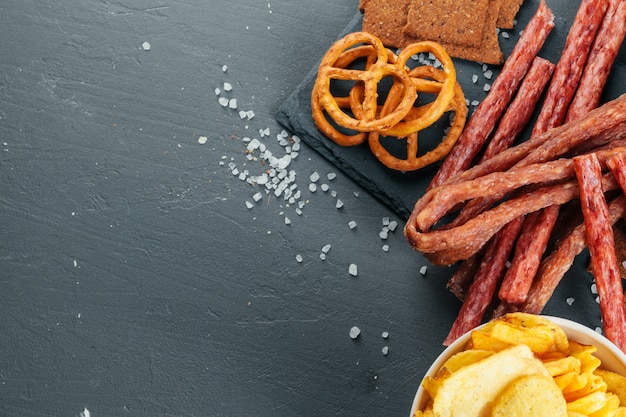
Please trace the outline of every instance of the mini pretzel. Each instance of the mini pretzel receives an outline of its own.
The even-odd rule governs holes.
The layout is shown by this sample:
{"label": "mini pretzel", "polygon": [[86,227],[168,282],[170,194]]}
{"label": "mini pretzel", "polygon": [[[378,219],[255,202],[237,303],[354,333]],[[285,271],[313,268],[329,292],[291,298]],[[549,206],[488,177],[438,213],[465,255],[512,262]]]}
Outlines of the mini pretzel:
{"label": "mini pretzel", "polygon": [[[341,131],[335,126],[329,122],[325,114],[319,98],[318,83],[316,82],[313,88],[311,100],[312,112],[313,118],[316,125],[321,132],[336,143],[342,146],[351,146],[361,144],[367,140],[367,132],[357,132],[354,134],[348,134]],[[377,51],[372,45],[362,45],[344,51],[333,64],[339,68],[345,68],[360,59],[365,59],[365,70],[377,61]],[[350,96],[340,97],[335,96],[335,100],[341,109],[350,109]],[[394,63],[396,57],[392,54]]]}
{"label": "mini pretzel", "polygon": [[[395,136],[382,132],[370,132],[368,138],[370,148],[379,161],[389,168],[401,171],[413,171],[433,163],[447,155],[456,142],[464,127],[467,115],[467,109],[463,92],[459,84],[455,82],[453,91],[454,95],[452,99],[443,110],[455,112],[454,120],[444,140],[434,149],[421,156],[418,156],[418,131],[406,135],[407,157],[403,159],[393,155],[380,143],[380,136]],[[443,90],[446,77],[443,71],[430,66],[421,66],[411,70],[412,79],[421,80],[418,84],[422,85],[425,92],[439,94]],[[435,101],[412,109],[406,117],[405,125],[417,124],[415,121],[434,113],[438,105]],[[384,105],[381,111],[383,115],[387,110]],[[394,100],[392,93],[387,100]]]}
{"label": "mini pretzel", "polygon": [[[416,97],[416,89],[404,67],[389,61],[389,55],[386,49],[378,38],[365,32],[358,32],[349,34],[332,45],[322,60],[318,71],[318,75],[313,91],[312,103],[318,100],[320,105],[336,123],[345,128],[361,132],[384,131],[395,125],[403,119],[412,107]],[[357,104],[353,103],[352,110],[359,113],[359,118],[352,117],[342,110],[341,106],[330,92],[331,80],[351,80],[363,86],[362,101]],[[376,61],[363,70],[347,68],[335,65],[347,49],[363,44],[370,45],[376,53]],[[394,109],[383,116],[378,117],[378,84],[384,77],[392,77],[395,83],[402,85],[400,98],[397,105]]]}
{"label": "mini pretzel", "polygon": [[409,44],[398,56],[397,65],[401,66],[405,66],[409,58],[414,55],[420,53],[431,53],[438,59],[442,66],[441,72],[437,73],[437,80],[440,84],[437,88],[434,83],[428,81],[420,77],[410,73],[411,78],[418,92],[421,91],[432,93],[436,92],[432,88],[438,89],[437,97],[429,108],[418,118],[412,120],[399,123],[384,132],[385,135],[390,136],[404,137],[432,125],[441,117],[448,107],[449,104],[455,95],[456,73],[454,66],[450,57],[442,46],[438,43],[426,41]]}

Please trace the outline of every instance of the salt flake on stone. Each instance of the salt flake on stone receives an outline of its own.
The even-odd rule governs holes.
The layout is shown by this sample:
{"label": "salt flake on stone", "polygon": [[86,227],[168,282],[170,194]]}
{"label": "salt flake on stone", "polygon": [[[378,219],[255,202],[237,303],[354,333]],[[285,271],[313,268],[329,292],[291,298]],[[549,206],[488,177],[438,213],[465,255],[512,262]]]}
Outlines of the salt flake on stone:
{"label": "salt flake on stone", "polygon": [[360,335],[361,331],[359,327],[355,326],[354,326],[350,329],[349,334],[349,335],[351,339],[355,339]]}
{"label": "salt flake on stone", "polygon": [[355,264],[350,264],[348,270],[349,274],[352,276],[357,276],[358,274],[357,265]]}

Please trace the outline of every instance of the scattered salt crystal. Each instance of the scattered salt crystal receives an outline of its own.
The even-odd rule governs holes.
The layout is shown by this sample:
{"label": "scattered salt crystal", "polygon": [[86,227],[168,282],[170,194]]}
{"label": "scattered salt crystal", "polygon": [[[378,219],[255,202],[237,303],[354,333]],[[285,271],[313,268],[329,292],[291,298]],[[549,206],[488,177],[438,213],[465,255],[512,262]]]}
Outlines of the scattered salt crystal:
{"label": "scattered salt crystal", "polygon": [[509,39],[510,36],[508,32],[504,31],[501,32],[503,38],[508,39]]}
{"label": "scattered salt crystal", "polygon": [[337,195],[337,191],[336,190],[332,190],[331,193],[331,195],[334,199]]}
{"label": "scattered salt crystal", "polygon": [[382,218],[382,224],[385,226],[389,225],[390,221],[390,218],[386,216]]}
{"label": "scattered salt crystal", "polygon": [[481,103],[477,100],[472,100],[471,105],[473,106],[477,106]]}
{"label": "scattered salt crystal", "polygon": [[215,88],[214,91],[216,96],[218,96],[222,93],[221,92],[220,88]]}
{"label": "scattered salt crystal", "polygon": [[229,99],[225,97],[220,97],[218,100],[219,104],[223,106],[223,107],[227,107],[229,104]]}
{"label": "scattered salt crystal", "polygon": [[334,180],[336,177],[336,173],[332,172],[331,172],[327,174],[327,179],[330,181]]}
{"label": "scattered salt crystal", "polygon": [[198,139],[198,143],[201,144],[206,144],[208,139],[207,136],[199,136]]}
{"label": "scattered salt crystal", "polygon": [[351,230],[356,228],[357,227],[357,223],[353,220],[352,220],[348,222],[348,225]]}
{"label": "scattered salt crystal", "polygon": [[249,202],[251,201],[246,201],[245,204],[248,209],[252,209],[254,207],[253,203]]}
{"label": "scattered salt crystal", "polygon": [[359,198],[359,193],[358,191],[354,191],[353,194],[355,197],[355,198]]}
{"label": "scattered salt crystal", "polygon": [[250,110],[246,111],[246,116],[248,120],[249,120],[255,117],[255,112],[253,110]]}
{"label": "scattered salt crystal", "polygon": [[78,265],[76,260],[74,260],[73,263],[74,268],[76,268]]}
{"label": "scattered salt crystal", "polygon": [[303,257],[299,254],[297,254],[296,256],[296,260],[299,264],[300,263],[303,261]]}
{"label": "scattered salt crystal", "polygon": [[493,75],[493,71],[492,70],[488,70],[484,72],[483,76],[487,79],[491,79]]}
{"label": "scattered salt crystal", "polygon": [[398,222],[394,220],[395,221],[391,221],[388,225],[388,229],[393,232],[394,231],[397,229],[398,223]]}
{"label": "scattered salt crystal", "polygon": [[286,216],[284,220],[286,225],[290,225],[291,224],[291,220],[287,217]]}
{"label": "scattered salt crystal", "polygon": [[330,250],[332,246],[330,245],[332,244],[327,244],[323,246],[321,250],[322,250],[323,253],[328,253]]}
{"label": "scattered salt crystal", "polygon": [[424,266],[421,266],[419,271],[421,275],[425,276],[427,272],[427,268],[428,269],[426,265],[422,265]]}
{"label": "scattered salt crystal", "polygon": [[475,85],[478,81],[478,75],[474,74],[472,77],[472,81]]}
{"label": "scattered salt crystal", "polygon": [[329,185],[327,184],[323,184],[319,187],[323,190],[321,191],[327,192],[329,189]]}
{"label": "scattered salt crystal", "polygon": [[222,68],[222,72],[225,72],[223,73],[227,72],[227,68],[228,69],[227,65],[223,65]]}
{"label": "scattered salt crystal", "polygon": [[149,51],[151,48],[151,44],[148,42],[146,41],[142,43],[142,47],[144,51]]}
{"label": "scattered salt crystal", "polygon": [[382,246],[382,250],[385,252],[388,252],[389,250],[389,245],[385,244]]}
{"label": "scattered salt crystal", "polygon": [[349,335],[351,339],[355,339],[360,335],[361,331],[359,327],[355,326],[354,326],[350,329],[349,334]]}
{"label": "scattered salt crystal", "polygon": [[344,205],[343,201],[339,199],[337,199],[336,202],[336,208],[339,209],[343,207]]}
{"label": "scattered salt crystal", "polygon": [[326,258],[326,254],[324,253],[320,253],[319,257],[323,262]]}
{"label": "scattered salt crystal", "polygon": [[231,83],[227,82],[224,82],[223,87],[224,91],[228,91],[226,92],[232,91],[233,88]]}
{"label": "scattered salt crystal", "polygon": [[597,287],[595,283],[593,283],[590,288],[591,289],[591,293],[594,294],[598,294]]}
{"label": "scattered salt crystal", "polygon": [[489,83],[485,83],[483,87],[483,91],[487,92],[491,89],[491,85]]}
{"label": "scattered salt crystal", "polygon": [[350,275],[353,276],[357,276],[358,272],[357,269],[357,265],[355,264],[350,264],[348,270]]}
{"label": "scattered salt crystal", "polygon": [[384,346],[382,349],[383,356],[384,354],[385,356],[388,355],[389,351],[389,350],[388,346]]}
{"label": "scattered salt crystal", "polygon": [[386,240],[388,237],[388,230],[387,228],[383,228],[379,233],[379,238],[383,240]]}
{"label": "scattered salt crystal", "polygon": [[569,297],[566,299],[566,303],[571,306],[574,303],[575,299],[571,297]]}
{"label": "scattered salt crystal", "polygon": [[297,213],[295,214],[302,215],[302,210],[299,208],[298,208],[294,211]]}
{"label": "scattered salt crystal", "polygon": [[602,334],[602,329],[601,327],[597,327],[594,329],[598,334]]}
{"label": "scattered salt crystal", "polygon": [[387,331],[383,331],[385,332],[382,332],[381,336],[385,339],[387,339],[389,337],[389,333]]}
{"label": "scattered salt crystal", "polygon": [[320,178],[320,176],[318,172],[313,172],[309,177],[310,181],[314,183],[317,182]]}
{"label": "scattered salt crystal", "polygon": [[232,109],[237,109],[237,100],[236,98],[232,98],[229,100],[228,107]]}
{"label": "scattered salt crystal", "polygon": [[262,193],[260,192],[258,192],[256,193],[251,197],[254,199],[255,203],[256,202],[260,201],[262,198]]}
{"label": "scattered salt crystal", "polygon": [[309,185],[309,189],[311,192],[315,192],[317,189],[317,187],[315,183],[310,183]]}

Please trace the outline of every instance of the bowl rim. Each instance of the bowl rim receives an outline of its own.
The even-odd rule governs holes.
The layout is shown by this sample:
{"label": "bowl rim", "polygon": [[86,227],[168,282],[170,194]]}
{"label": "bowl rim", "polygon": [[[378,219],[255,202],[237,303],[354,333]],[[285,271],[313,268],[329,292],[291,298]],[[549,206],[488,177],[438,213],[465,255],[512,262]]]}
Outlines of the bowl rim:
{"label": "bowl rim", "polygon": [[[596,331],[582,324],[566,318],[548,315],[541,315],[554,323],[563,329],[568,337],[582,344],[592,344],[596,346],[598,350],[593,354],[601,360],[603,369],[626,375],[626,353],[622,352],[619,348],[603,335]],[[474,330],[479,329],[488,323],[484,323],[465,333],[442,351],[432,363],[420,381],[419,386],[412,402],[410,417],[413,417],[416,410],[424,407],[426,400],[425,392],[422,386],[423,379],[429,376],[434,375],[447,359],[452,355],[462,350],[470,339],[471,333]]]}

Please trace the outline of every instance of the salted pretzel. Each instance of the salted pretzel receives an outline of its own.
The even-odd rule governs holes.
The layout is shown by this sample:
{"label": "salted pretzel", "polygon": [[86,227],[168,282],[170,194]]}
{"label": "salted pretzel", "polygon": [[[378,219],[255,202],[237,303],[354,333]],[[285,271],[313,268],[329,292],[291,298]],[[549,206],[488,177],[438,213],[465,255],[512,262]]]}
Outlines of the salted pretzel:
{"label": "salted pretzel", "polygon": [[[451,59],[442,46],[430,41],[418,42],[407,46],[397,55],[385,48],[379,38],[364,32],[356,32],[346,36],[331,46],[321,62],[311,96],[312,113],[315,124],[323,134],[341,146],[359,145],[366,141],[383,164],[390,168],[405,171],[418,169],[444,157],[455,143],[465,124],[467,110],[462,90],[456,79],[456,72]],[[433,150],[418,158],[418,132],[430,126],[448,111],[455,111],[454,122],[443,141]],[[380,143],[380,136],[406,138],[408,158],[404,159],[393,156]],[[408,60],[418,53],[430,53],[441,62],[441,70],[428,65],[409,69]],[[346,95],[332,94],[332,82],[352,82],[351,87]],[[426,105],[416,106],[417,93],[435,94],[436,98]],[[383,79],[392,80],[391,85],[383,90],[380,84]]]}
{"label": "salted pretzel", "polygon": [[[349,34],[331,46],[321,61],[313,92],[312,102],[318,101],[321,106],[336,123],[342,127],[360,132],[379,131],[387,130],[403,119],[413,105],[416,98],[416,90],[405,68],[390,61],[388,51],[377,37],[364,32],[356,32]],[[349,80],[363,86],[363,98],[361,102],[352,106],[352,110],[358,112],[360,117],[356,118],[343,111],[340,105],[331,93],[331,80]],[[395,83],[402,85],[401,93],[397,107],[382,117],[378,117],[378,111],[379,84],[381,80],[390,76]],[[355,69],[336,65],[346,50],[359,45],[368,45],[372,47],[376,54],[376,60],[364,69]]]}
{"label": "salted pretzel", "polygon": [[[454,111],[454,119],[444,139],[433,149],[418,157],[419,148],[418,143],[419,130],[409,134],[405,138],[391,135],[386,132],[369,132],[368,137],[368,143],[371,150],[378,160],[390,169],[402,171],[413,171],[434,163],[447,155],[456,142],[462,131],[467,117],[467,108],[464,95],[461,86],[455,81],[452,100],[447,104],[442,113]],[[443,71],[430,66],[419,66],[410,71],[411,78],[419,81],[418,92],[438,94],[443,90],[446,77]],[[435,101],[411,109],[404,122],[407,125],[419,125],[415,122],[439,112],[439,105],[436,98]],[[385,148],[381,142],[381,136],[394,136],[406,142],[406,159],[394,155]],[[384,104],[380,113],[384,115],[387,109]],[[394,100],[392,91],[387,100]]]}

